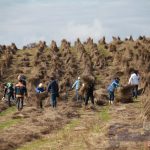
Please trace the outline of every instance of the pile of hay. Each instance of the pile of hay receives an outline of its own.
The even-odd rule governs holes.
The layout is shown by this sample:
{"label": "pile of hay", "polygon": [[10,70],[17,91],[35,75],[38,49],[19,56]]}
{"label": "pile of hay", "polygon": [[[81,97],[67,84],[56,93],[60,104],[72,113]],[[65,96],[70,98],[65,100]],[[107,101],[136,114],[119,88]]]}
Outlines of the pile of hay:
{"label": "pile of hay", "polygon": [[95,80],[94,76],[90,75],[85,75],[81,77],[83,78],[82,79],[83,83],[88,84],[93,83]]}
{"label": "pile of hay", "polygon": [[108,98],[106,90],[102,89],[100,89],[95,91],[94,92],[94,98],[97,105],[106,105],[108,102]]}
{"label": "pile of hay", "polygon": [[94,83],[95,79],[92,75],[85,75],[83,76],[82,77],[82,83],[83,83],[80,89],[79,90],[79,96],[82,100],[85,96],[85,93],[87,89],[89,84]]}
{"label": "pile of hay", "polygon": [[37,93],[35,94],[36,100],[36,105],[38,109],[40,106],[40,101],[42,101],[46,100],[46,99],[48,96],[48,92],[46,91],[42,93]]}
{"label": "pile of hay", "polygon": [[126,103],[133,102],[132,91],[132,90],[134,86],[132,85],[126,85],[128,86],[120,87],[117,91],[115,100],[118,102]]}
{"label": "pile of hay", "polygon": [[148,99],[146,100],[145,100],[143,108],[144,108],[143,113],[143,115],[147,121],[150,121],[150,100]]}

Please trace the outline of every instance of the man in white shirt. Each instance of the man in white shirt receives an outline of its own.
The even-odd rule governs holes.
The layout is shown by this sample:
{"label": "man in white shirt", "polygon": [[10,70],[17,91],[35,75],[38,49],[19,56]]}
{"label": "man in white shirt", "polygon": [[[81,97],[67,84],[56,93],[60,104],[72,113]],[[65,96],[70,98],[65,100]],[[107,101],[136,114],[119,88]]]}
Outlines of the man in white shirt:
{"label": "man in white shirt", "polygon": [[133,85],[134,85],[134,87],[132,91],[133,97],[137,98],[138,92],[139,79],[140,79],[138,72],[139,71],[134,71],[130,74],[132,75],[130,76],[128,84]]}

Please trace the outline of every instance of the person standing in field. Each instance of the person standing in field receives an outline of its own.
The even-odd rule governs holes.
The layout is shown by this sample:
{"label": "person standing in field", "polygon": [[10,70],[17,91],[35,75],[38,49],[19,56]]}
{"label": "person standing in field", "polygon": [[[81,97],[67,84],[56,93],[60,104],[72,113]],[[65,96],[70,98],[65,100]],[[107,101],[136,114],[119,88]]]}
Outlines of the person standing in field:
{"label": "person standing in field", "polygon": [[14,91],[13,84],[10,82],[9,82],[5,84],[4,94],[3,97],[4,100],[7,95],[8,102],[8,106],[11,107],[11,99],[15,100],[14,99]]}
{"label": "person standing in field", "polygon": [[21,82],[26,88],[26,78],[23,74],[19,74],[18,77],[18,81],[22,81]]}
{"label": "person standing in field", "polygon": [[76,80],[72,86],[72,90],[75,86],[76,98],[77,102],[79,99],[79,94],[80,82],[80,78],[79,76],[77,80]]}
{"label": "person standing in field", "polygon": [[108,86],[107,90],[109,94],[109,104],[113,104],[115,96],[114,93],[116,88],[117,89],[119,87],[119,83],[120,79],[117,77],[115,78],[114,79],[110,85]]}
{"label": "person standing in field", "polygon": [[21,80],[19,80],[19,81],[15,86],[15,95],[17,102],[17,107],[18,111],[21,111],[23,109],[24,97],[25,95],[27,98],[27,90],[25,86],[23,85]]}
{"label": "person standing in field", "polygon": [[44,92],[45,90],[42,83],[40,83],[36,88],[35,90],[37,95],[37,101],[39,102],[37,102],[40,106],[41,110],[43,107],[43,101],[40,97],[40,94]]}
{"label": "person standing in field", "polygon": [[138,71],[135,71],[135,70],[131,72],[131,76],[130,76],[128,84],[133,85],[132,93],[133,97],[137,98],[138,93],[138,89],[140,77],[138,73]]}
{"label": "person standing in field", "polygon": [[48,92],[50,92],[51,96],[52,107],[55,108],[56,108],[57,104],[57,97],[59,97],[59,89],[58,84],[54,77],[51,77],[51,80],[48,86]]}
{"label": "person standing in field", "polygon": [[89,82],[85,91],[85,108],[88,104],[88,103],[90,97],[91,102],[93,105],[94,107],[94,98],[93,94],[94,90],[94,84],[95,83],[91,82],[90,83]]}

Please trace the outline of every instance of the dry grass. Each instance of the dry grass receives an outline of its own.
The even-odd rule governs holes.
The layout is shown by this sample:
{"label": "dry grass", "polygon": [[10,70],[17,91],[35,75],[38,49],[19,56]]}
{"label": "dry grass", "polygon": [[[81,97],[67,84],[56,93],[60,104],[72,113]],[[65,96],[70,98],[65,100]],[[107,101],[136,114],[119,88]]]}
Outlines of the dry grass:
{"label": "dry grass", "polygon": [[8,120],[4,122],[1,122],[0,125],[0,131],[5,130],[3,129],[7,129],[15,125],[19,124],[22,120],[20,119],[10,119],[12,120]]}
{"label": "dry grass", "polygon": [[[95,44],[92,39],[89,39],[82,45],[78,39],[75,46],[70,47],[68,42],[64,40],[64,42],[59,49],[54,41],[53,41],[50,48],[46,48],[42,50],[43,52],[38,53],[38,48],[34,49],[18,50],[12,58],[12,62],[9,67],[5,68],[8,64],[6,61],[3,66],[3,72],[0,76],[2,81],[5,82],[11,81],[16,82],[18,73],[24,73],[27,78],[27,85],[29,89],[29,93],[34,97],[30,100],[35,101],[34,94],[35,87],[39,82],[48,83],[50,75],[55,74],[59,82],[62,82],[60,91],[64,92],[64,86],[66,78],[70,78],[71,84],[78,76],[87,75],[92,75],[96,80],[96,90],[104,90],[105,92],[100,94],[101,95],[107,94],[106,89],[108,85],[116,74],[121,77],[121,84],[127,83],[130,69],[135,67],[140,70],[141,81],[145,87],[145,99],[149,99],[149,76],[148,72],[150,63],[149,64],[150,53],[149,55],[150,42],[146,41],[126,41],[120,42],[116,41],[109,44]],[[45,115],[49,118],[53,117],[54,114],[48,109],[42,113],[37,110],[33,110],[29,112],[24,112],[23,117],[28,123],[23,125],[19,120],[13,119],[15,120],[9,118],[15,110],[14,108],[6,110],[0,114],[1,119],[4,122],[1,124],[1,130],[5,129],[4,126],[9,129],[11,134],[15,133],[10,129],[14,127],[14,125],[20,129],[16,131],[24,130],[25,128],[26,133],[22,133],[23,137],[18,143],[14,141],[8,138],[8,142],[13,142],[19,146],[23,144],[27,144],[20,149],[50,149],[71,149],[69,150],[78,149],[90,149],[95,148],[94,145],[99,145],[94,141],[88,139],[94,139],[92,140],[98,139],[91,135],[100,136],[102,132],[108,132],[100,125],[101,123],[107,125],[109,121],[114,120],[110,115],[109,112],[112,107],[100,107],[100,112],[95,113],[96,117],[88,112],[89,110],[82,112],[84,117],[81,119],[74,119],[74,115],[70,114],[70,122],[67,126],[63,115],[59,121],[45,121]],[[149,116],[149,103],[145,102],[143,116]],[[120,99],[124,100],[129,96],[129,92],[120,91]],[[58,109],[63,112],[65,107],[66,107],[65,111],[75,108],[68,104],[63,104],[63,107]],[[35,138],[30,135],[26,127],[30,125],[30,132],[32,131],[33,135],[41,135]],[[79,132],[73,130],[77,127],[84,127],[88,129]],[[27,64],[21,64],[21,61],[27,56],[28,58]],[[0,67],[2,63],[6,55],[2,54],[0,58]],[[138,110],[132,106],[129,111],[133,112]],[[111,44],[115,45],[110,49],[116,52],[110,52],[109,45]],[[35,139],[40,139],[33,142],[27,143],[25,142],[34,140]],[[44,127],[47,122],[50,128]],[[125,112],[121,115],[128,114],[128,112]],[[70,95],[69,100],[74,96]],[[114,109],[112,113],[117,112]],[[25,106],[25,110],[29,107]],[[56,123],[60,123],[58,127]],[[51,130],[55,130],[52,134]],[[2,119],[7,118],[7,121]],[[134,107],[136,104],[132,103]],[[99,136],[100,142],[102,140]],[[125,104],[129,106],[131,104]],[[36,105],[31,102],[34,106]],[[42,139],[38,138],[42,137]]]}

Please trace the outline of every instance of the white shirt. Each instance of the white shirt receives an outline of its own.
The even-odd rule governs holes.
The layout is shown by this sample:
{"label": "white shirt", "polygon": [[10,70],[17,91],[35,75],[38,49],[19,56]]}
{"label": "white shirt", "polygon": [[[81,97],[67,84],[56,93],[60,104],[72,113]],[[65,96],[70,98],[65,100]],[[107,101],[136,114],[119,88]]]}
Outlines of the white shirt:
{"label": "white shirt", "polygon": [[131,74],[131,75],[128,83],[132,85],[138,85],[139,83],[139,75],[137,75],[135,73]]}

